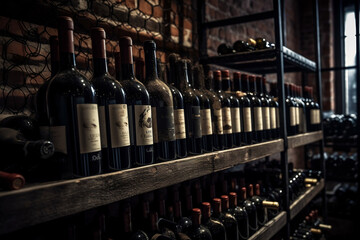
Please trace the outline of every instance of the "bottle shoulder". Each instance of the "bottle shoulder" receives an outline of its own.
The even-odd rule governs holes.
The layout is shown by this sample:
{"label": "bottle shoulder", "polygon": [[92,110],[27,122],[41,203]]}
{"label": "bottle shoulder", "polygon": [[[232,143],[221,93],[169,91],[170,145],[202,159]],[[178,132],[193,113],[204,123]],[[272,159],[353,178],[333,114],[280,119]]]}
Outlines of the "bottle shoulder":
{"label": "bottle shoulder", "polygon": [[121,85],[119,81],[107,74],[104,74],[106,75],[95,77],[94,76],[92,80],[91,81],[95,89],[98,96],[102,96],[105,97],[105,96],[117,98],[121,98],[125,99],[125,92],[122,85]]}
{"label": "bottle shoulder", "polygon": [[150,102],[150,97],[148,92],[146,88],[141,82],[136,79],[132,80],[133,79],[129,79],[127,80],[123,80],[120,82],[122,85],[127,97],[127,99],[138,100],[138,98],[140,98],[144,101],[148,103]]}
{"label": "bottle shoulder", "polygon": [[170,88],[163,82],[158,79],[155,80],[149,81],[148,81],[145,86],[148,92],[149,92],[150,98],[154,103],[164,102],[164,104],[171,106],[173,105],[173,97]]}

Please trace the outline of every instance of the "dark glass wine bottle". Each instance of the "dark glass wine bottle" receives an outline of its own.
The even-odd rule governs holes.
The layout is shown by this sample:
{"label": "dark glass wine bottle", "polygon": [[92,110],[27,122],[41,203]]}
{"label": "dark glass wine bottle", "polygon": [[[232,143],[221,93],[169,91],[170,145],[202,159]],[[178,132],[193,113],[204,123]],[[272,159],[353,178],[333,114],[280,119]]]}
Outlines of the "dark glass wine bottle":
{"label": "dark glass wine bottle", "polygon": [[255,233],[258,229],[258,228],[257,210],[255,204],[247,199],[246,188],[242,186],[240,194],[241,198],[239,202],[239,206],[244,208],[246,211],[248,215],[249,223],[249,230],[250,236]]}
{"label": "dark glass wine bottle", "polygon": [[134,166],[141,166],[153,163],[154,162],[153,141],[153,134],[152,121],[150,97],[148,92],[143,84],[134,77],[134,73],[132,51],[132,41],[130,37],[122,37],[119,41],[121,56],[121,72],[122,76],[120,81],[125,91],[127,98],[130,135],[131,151],[131,158]]}
{"label": "dark glass wine bottle", "polygon": [[222,195],[221,198],[221,207],[223,215],[223,219],[222,223],[224,224],[226,230],[227,236],[229,239],[233,239],[238,240],[239,238],[238,222],[237,221],[235,217],[232,213],[232,212],[229,208],[229,197],[226,195]]}
{"label": "dark glass wine bottle", "polygon": [[240,102],[241,115],[242,119],[243,138],[243,142],[247,145],[252,144],[253,136],[252,116],[251,111],[251,101],[247,94],[249,88],[248,75],[246,74],[240,74],[240,72],[235,72],[234,75],[234,90]]}
{"label": "dark glass wine bottle", "polygon": [[73,36],[73,20],[69,17],[60,17],[58,20],[58,25],[60,60],[60,70],[56,76],[51,80],[47,89],[47,104],[50,123],[50,140],[54,143],[56,152],[59,153],[58,157],[63,159],[65,167],[65,172],[72,173],[76,176],[88,176],[101,173],[101,162],[102,158],[98,109],[96,98],[95,91],[91,83],[81,74],[77,71],[75,60]]}
{"label": "dark glass wine bottle", "polygon": [[184,101],[182,93],[174,86],[176,81],[176,66],[175,66],[177,58],[177,54],[169,54],[169,60],[168,83],[173,96],[174,110],[175,135],[176,137],[176,153],[178,158],[182,158],[187,156],[187,150],[186,133],[185,120],[184,105]]}
{"label": "dark glass wine bottle", "polygon": [[213,150],[213,136],[212,121],[211,102],[209,98],[207,96],[201,89],[203,85],[203,79],[200,70],[198,66],[194,66],[193,69],[193,82],[194,90],[200,101],[201,105],[201,126],[202,130],[203,148],[205,152],[212,152]]}
{"label": "dark glass wine bottle", "polygon": [[121,70],[121,53],[119,52],[115,52],[115,78],[119,81],[120,81],[122,77]]}
{"label": "dark glass wine bottle", "polygon": [[11,190],[16,190],[20,189],[24,186],[25,182],[25,178],[20,174],[16,173],[10,173],[2,171],[0,171],[0,188]]}
{"label": "dark glass wine bottle", "polygon": [[254,129],[254,138],[256,143],[262,142],[264,138],[263,137],[263,132],[264,134],[263,127],[263,118],[262,113],[261,100],[258,98],[256,93],[257,89],[255,76],[249,76],[249,80],[250,86],[249,96],[251,100],[252,109],[252,118]]}
{"label": "dark glass wine bottle", "polygon": [[239,233],[239,239],[243,240],[248,239],[249,235],[249,221],[248,216],[246,211],[243,207],[239,207],[237,203],[237,194],[234,192],[230,192],[229,195],[229,207],[230,205],[229,211],[235,218],[237,221]]}
{"label": "dark glass wine bottle", "polygon": [[135,77],[138,81],[143,82],[144,82],[145,78],[145,61],[144,63],[143,59],[139,58],[135,60]]}
{"label": "dark glass wine bottle", "polygon": [[220,221],[219,219],[214,219],[216,218],[211,217],[211,206],[209,202],[203,202],[202,205],[202,224],[210,231],[213,240],[227,240],[226,231],[224,226]]}
{"label": "dark glass wine bottle", "polygon": [[269,101],[265,94],[264,87],[265,89],[265,85],[263,83],[263,77],[258,77],[260,76],[256,77],[257,91],[257,97],[260,99],[261,103],[262,114],[263,122],[263,134],[264,140],[270,140],[271,138],[270,115],[270,108]]}
{"label": "dark glass wine bottle", "polygon": [[[212,118],[213,140],[213,146],[215,150],[220,150],[224,149],[224,139],[223,124],[222,113],[221,104],[221,100],[216,93],[213,88],[213,77],[211,76],[211,72],[208,68],[208,66],[207,65],[205,70],[204,68],[204,74],[206,79],[205,84],[204,86],[201,86],[201,91],[203,91],[207,96],[210,99],[212,108]],[[200,71],[200,75],[202,73],[201,69]]]}
{"label": "dark glass wine bottle", "polygon": [[296,134],[296,106],[293,101],[290,95],[290,85],[289,83],[285,83],[285,92],[286,100],[285,98],[286,108],[286,118],[287,132],[288,136],[291,136]]}
{"label": "dark glass wine bottle", "polygon": [[305,133],[307,132],[306,119],[306,111],[305,104],[302,97],[302,90],[301,86],[296,86],[296,101],[298,102],[299,106],[299,133]]}
{"label": "dark glass wine bottle", "polygon": [[37,120],[29,116],[18,114],[20,115],[11,115],[6,117],[1,120],[0,121],[0,127],[2,127],[9,128],[17,130],[22,134],[29,140],[33,140],[44,139],[46,140],[46,138],[41,137],[39,133],[39,128]]}
{"label": "dark glass wine bottle", "polygon": [[145,59],[146,75],[144,83],[149,93],[152,110],[152,121],[154,145],[156,160],[158,162],[172,160],[176,158],[176,146],[175,129],[174,118],[173,97],[170,88],[162,81],[158,77],[156,55],[156,45],[154,41],[150,40],[151,41],[145,41],[144,45]]}
{"label": "dark glass wine bottle", "polygon": [[50,52],[51,76],[38,90],[35,97],[36,114],[39,127],[40,136],[44,139],[49,139],[49,120],[47,110],[46,95],[47,89],[51,79],[59,72],[60,61],[59,46],[58,36],[51,36],[49,41],[50,45]]}
{"label": "dark glass wine bottle", "polygon": [[231,104],[231,118],[232,126],[233,142],[234,146],[238,147],[241,146],[242,140],[242,130],[241,125],[242,125],[241,121],[240,102],[239,100],[231,90],[231,83],[229,70],[223,70],[222,72],[221,70],[222,80],[222,89],[230,100]]}
{"label": "dark glass wine bottle", "polygon": [[300,123],[299,114],[300,106],[298,102],[296,101],[295,92],[295,88],[296,88],[295,84],[290,83],[290,95],[293,102],[295,106],[295,133],[298,134],[299,132],[299,127]]}
{"label": "dark glass wine bottle", "polygon": [[122,225],[122,232],[120,236],[116,236],[118,237],[115,239],[119,239],[123,237],[126,239],[137,240],[149,240],[149,239],[145,232],[141,230],[139,230],[133,231],[132,219],[131,208],[130,204],[126,204],[123,209],[122,212],[122,217],[121,221]]}
{"label": "dark glass wine bottle", "polygon": [[221,71],[215,71],[213,72],[214,78],[214,89],[220,99],[222,103],[221,109],[222,109],[223,128],[224,136],[224,148],[229,149],[227,148],[232,148],[233,144],[233,140],[231,116],[231,101],[223,91],[222,88],[222,84]]}
{"label": "dark glass wine bottle", "polygon": [[173,192],[173,199],[174,217],[174,221],[177,223],[178,227],[178,232],[180,232],[186,234],[188,233],[190,228],[192,224],[191,219],[187,218],[189,217],[184,217],[182,213],[182,203],[180,200],[179,196],[179,192],[180,191],[176,190],[174,191]]}
{"label": "dark glass wine bottle", "polygon": [[189,232],[189,237],[193,240],[212,240],[212,236],[209,230],[202,225],[201,224],[201,210],[197,208],[194,208],[192,211],[192,226]]}
{"label": "dark glass wine bottle", "polygon": [[200,154],[203,152],[202,145],[202,132],[201,125],[200,104],[200,100],[196,95],[190,83],[188,78],[187,63],[185,60],[178,60],[176,63],[176,75],[177,77],[175,86],[182,92],[184,100],[185,120],[186,131],[187,145],[188,153],[192,155]]}
{"label": "dark glass wine bottle", "polygon": [[128,118],[128,112],[125,93],[120,83],[112,77],[108,72],[105,41],[107,37],[103,28],[93,28],[91,33],[94,69],[93,77],[91,81],[95,89],[97,98],[100,124],[101,143],[103,159],[102,163],[103,169],[105,172],[120,170],[130,168],[131,164],[130,157],[130,140]]}
{"label": "dark glass wine bottle", "polygon": [[306,110],[307,126],[309,127],[309,131],[316,131],[320,129],[321,118],[320,113],[320,109],[318,103],[315,102],[313,98],[313,88],[309,86],[306,86],[305,89],[305,93],[306,103],[305,101],[306,106]]}
{"label": "dark glass wine bottle", "polygon": [[273,83],[270,83],[269,104],[270,107],[271,133],[273,139],[276,139],[280,137],[280,126],[279,109],[279,105],[277,99],[278,95],[277,92],[277,85],[275,82],[271,82]]}
{"label": "dark glass wine bottle", "polygon": [[217,219],[224,225],[226,232],[227,239],[233,239],[237,240],[238,239],[238,235],[237,224],[235,217],[230,214],[230,213],[222,211],[222,206],[221,199],[219,198],[215,198],[214,197],[212,206],[213,210],[212,217],[215,219]]}

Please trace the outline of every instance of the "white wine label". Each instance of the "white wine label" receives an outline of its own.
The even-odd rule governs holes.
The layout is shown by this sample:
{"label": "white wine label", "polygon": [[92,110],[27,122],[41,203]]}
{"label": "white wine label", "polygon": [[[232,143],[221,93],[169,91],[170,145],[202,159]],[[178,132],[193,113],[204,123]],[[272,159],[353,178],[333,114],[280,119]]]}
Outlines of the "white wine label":
{"label": "white wine label", "polygon": [[251,108],[249,107],[245,107],[243,108],[244,128],[244,132],[252,132],[252,123],[251,112]]}
{"label": "white wine label", "polygon": [[50,141],[52,141],[55,147],[55,151],[58,152],[62,153],[67,154],[67,147],[66,130],[66,126],[52,126],[50,127],[49,128],[49,137]]}
{"label": "white wine label", "polygon": [[279,108],[276,108],[276,120],[277,118],[276,124],[276,128],[280,128],[280,119]]}
{"label": "white wine label", "polygon": [[111,147],[114,148],[122,147],[131,145],[130,144],[130,138],[129,129],[128,112],[127,105],[125,104],[112,104],[108,106],[109,110],[109,120],[110,124],[111,140]]}
{"label": "white wine label", "polygon": [[221,109],[214,109],[213,124],[213,129],[215,134],[220,135],[224,134],[223,130],[223,126],[222,111]]}
{"label": "white wine label", "polygon": [[277,123],[277,118],[276,109],[275,107],[271,107],[270,110],[270,129],[276,129]]}
{"label": "white wine label", "polygon": [[49,140],[50,139],[49,126],[39,126],[39,133],[41,138],[45,140]]}
{"label": "white wine label", "polygon": [[153,138],[153,143],[158,143],[158,133],[157,120],[157,116],[156,107],[151,107],[152,117],[152,122]]}
{"label": "white wine label", "polygon": [[101,149],[100,131],[99,122],[98,108],[97,104],[77,104],[77,117],[78,123],[79,143],[80,153],[82,154],[100,151]]}
{"label": "white wine label", "polygon": [[153,143],[153,136],[152,119],[151,106],[149,105],[134,105],[134,111],[135,119],[134,123],[135,125],[136,145],[139,146],[148,145],[152,145]]}
{"label": "white wine label", "polygon": [[233,130],[234,133],[238,133],[241,132],[240,112],[240,108],[238,107],[234,108],[231,108],[231,118],[232,122]]}
{"label": "white wine label", "polygon": [[255,126],[255,131],[262,131],[264,129],[263,124],[262,108],[260,107],[254,107],[254,116],[255,120],[254,118]]}
{"label": "white wine label", "polygon": [[290,107],[290,126],[296,126],[296,107]]}
{"label": "white wine label", "polygon": [[174,117],[175,129],[176,139],[184,139],[186,138],[186,134],[185,121],[184,109],[176,109],[178,110],[174,110]]}
{"label": "white wine label", "polygon": [[320,110],[318,109],[311,109],[310,114],[310,120],[311,124],[320,124]]}
{"label": "white wine label", "polygon": [[301,114],[299,112],[300,108],[298,107],[296,107],[296,125],[299,125],[300,123],[300,118],[299,114]]}
{"label": "white wine label", "polygon": [[270,130],[271,126],[269,125],[271,125],[270,120],[270,108],[268,107],[262,107],[263,122],[263,126],[264,130]]}
{"label": "white wine label", "polygon": [[105,107],[103,106],[98,106],[99,117],[100,127],[101,145],[102,148],[107,148],[108,144],[107,143],[107,128],[106,124]]}
{"label": "white wine label", "polygon": [[222,109],[223,124],[223,128],[224,134],[231,134],[232,132],[232,128],[231,115],[231,111],[230,107],[225,107],[223,108]]}
{"label": "white wine label", "polygon": [[201,121],[202,135],[211,135],[213,134],[212,127],[211,114],[211,110],[209,109],[202,109],[201,111],[200,109]]}
{"label": "white wine label", "polygon": [[158,141],[160,142],[169,141],[176,141],[175,132],[174,115],[174,111],[173,106],[168,106],[166,107],[156,107],[156,116]]}

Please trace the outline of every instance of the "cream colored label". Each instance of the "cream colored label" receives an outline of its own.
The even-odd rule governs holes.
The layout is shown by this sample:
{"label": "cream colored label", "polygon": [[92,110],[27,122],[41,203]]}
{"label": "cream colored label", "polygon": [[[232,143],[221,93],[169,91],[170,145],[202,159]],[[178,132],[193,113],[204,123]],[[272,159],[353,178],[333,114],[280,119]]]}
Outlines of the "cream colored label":
{"label": "cream colored label", "polygon": [[52,141],[55,147],[55,151],[58,152],[62,153],[67,154],[67,149],[66,130],[66,126],[52,126],[50,127],[49,128],[49,137],[50,141]]}
{"label": "cream colored label", "polygon": [[107,132],[105,111],[105,107],[104,106],[100,106],[98,107],[99,117],[100,127],[101,143],[101,147],[103,148],[107,148],[108,144],[107,143]]}
{"label": "cream colored label", "polygon": [[77,117],[78,121],[79,143],[80,153],[82,154],[100,151],[101,149],[101,142],[99,122],[98,108],[97,104],[77,104]]}
{"label": "cream colored label", "polygon": [[231,111],[230,107],[225,107],[223,108],[222,109],[223,124],[223,128],[224,134],[231,134],[232,132],[232,128],[231,115]]}
{"label": "cream colored label", "polygon": [[211,114],[211,110],[209,109],[202,109],[204,110],[200,110],[201,119],[201,123],[202,135],[212,135],[213,132],[212,127]]}
{"label": "cream colored label", "polygon": [[220,135],[224,134],[223,127],[223,123],[222,110],[220,109],[214,109],[214,113],[213,126],[214,133]]}
{"label": "cream colored label", "polygon": [[108,106],[109,110],[109,117],[111,136],[111,147],[114,148],[122,147],[131,145],[130,144],[130,138],[129,129],[128,112],[127,105],[125,104],[112,104]]}
{"label": "cream colored label", "polygon": [[255,107],[254,110],[254,114],[255,120],[254,118],[255,126],[255,131],[261,131],[265,128],[263,128],[263,123],[262,108],[260,107]]}
{"label": "cream colored label", "polygon": [[151,106],[149,105],[135,105],[134,107],[135,123],[134,121],[136,133],[136,145],[139,146],[148,145],[152,145],[153,143],[153,134],[152,121]]}
{"label": "cream colored label", "polygon": [[276,108],[274,107],[270,107],[270,129],[276,129],[277,123],[277,119]]}
{"label": "cream colored label", "polygon": [[300,111],[299,107],[296,107],[296,125],[299,125],[300,123],[300,117],[299,114],[300,116],[299,109]]}
{"label": "cream colored label", "polygon": [[152,107],[151,110],[152,108],[152,123],[153,139],[153,143],[158,143],[158,135],[157,118],[156,107]]}
{"label": "cream colored label", "polygon": [[184,113],[184,109],[176,109],[178,110],[174,110],[174,114],[175,130],[176,139],[185,139],[186,137],[185,119]]}
{"label": "cream colored label", "polygon": [[310,114],[311,125],[312,124],[320,124],[320,110],[318,109],[311,109]]}
{"label": "cream colored label", "polygon": [[252,123],[251,112],[251,108],[249,107],[244,107],[243,110],[244,127],[244,132],[252,132]]}
{"label": "cream colored label", "polygon": [[39,126],[39,133],[41,138],[45,140],[49,140],[50,139],[49,126]]}
{"label": "cream colored label", "polygon": [[234,108],[231,108],[231,118],[232,122],[233,130],[234,133],[238,133],[241,132],[240,112],[240,108],[238,107]]}
{"label": "cream colored label", "polygon": [[271,126],[270,119],[270,108],[268,107],[262,107],[263,123],[264,130],[270,130],[270,124]]}
{"label": "cream colored label", "polygon": [[277,118],[276,124],[277,128],[280,128],[280,119],[279,108],[276,108],[276,120]]}
{"label": "cream colored label", "polygon": [[290,107],[290,126],[296,126],[296,107]]}

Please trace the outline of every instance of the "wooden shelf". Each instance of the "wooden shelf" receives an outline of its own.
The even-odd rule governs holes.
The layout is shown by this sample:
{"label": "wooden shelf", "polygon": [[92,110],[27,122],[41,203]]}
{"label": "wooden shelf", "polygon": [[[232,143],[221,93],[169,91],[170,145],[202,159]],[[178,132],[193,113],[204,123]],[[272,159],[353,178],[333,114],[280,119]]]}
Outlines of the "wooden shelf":
{"label": "wooden shelf", "polygon": [[305,206],[309,204],[309,203],[316,195],[320,193],[320,192],[324,187],[325,186],[324,179],[320,179],[322,180],[319,182],[314,186],[313,186],[306,190],[306,192],[293,202],[290,207],[290,219],[293,219]]}
{"label": "wooden shelf", "polygon": [[286,212],[284,211],[280,213],[276,216],[276,217],[269,221],[260,229],[254,234],[248,239],[250,240],[266,240],[271,238],[272,237],[286,225]]}
{"label": "wooden shelf", "polygon": [[293,136],[289,136],[288,139],[288,148],[295,148],[297,147],[306,145],[320,140],[323,138],[323,132],[321,131],[315,131],[317,132],[312,132],[308,133],[300,134]]}
{"label": "wooden shelf", "polygon": [[124,199],[147,192],[199,177],[243,163],[249,162],[278,152],[283,151],[283,139],[273,140],[273,141],[199,155],[186,158],[142,167],[106,174],[76,179],[38,184],[34,186],[29,185],[23,189],[16,191],[8,191],[0,192],[0,234],[11,232],[22,228],[66,216],[100,206],[108,204]]}

